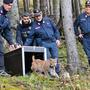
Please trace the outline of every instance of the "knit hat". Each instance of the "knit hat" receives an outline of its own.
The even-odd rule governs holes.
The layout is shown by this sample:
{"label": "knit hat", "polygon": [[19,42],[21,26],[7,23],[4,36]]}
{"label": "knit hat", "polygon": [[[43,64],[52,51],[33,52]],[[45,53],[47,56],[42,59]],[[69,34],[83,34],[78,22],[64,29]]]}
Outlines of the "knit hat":
{"label": "knit hat", "polygon": [[13,0],[3,0],[3,3],[8,4],[13,3]]}

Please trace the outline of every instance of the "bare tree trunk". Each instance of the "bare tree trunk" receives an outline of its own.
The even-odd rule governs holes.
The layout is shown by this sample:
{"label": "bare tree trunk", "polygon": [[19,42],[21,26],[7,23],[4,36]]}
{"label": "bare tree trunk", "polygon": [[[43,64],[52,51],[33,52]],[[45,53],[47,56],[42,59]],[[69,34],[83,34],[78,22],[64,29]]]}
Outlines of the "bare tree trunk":
{"label": "bare tree trunk", "polygon": [[34,8],[35,9],[40,9],[40,0],[33,0]]}
{"label": "bare tree trunk", "polygon": [[24,7],[24,11],[29,12],[30,1],[28,0],[23,0]]}
{"label": "bare tree trunk", "polygon": [[67,49],[67,60],[68,68],[70,69],[68,69],[70,73],[73,73],[71,74],[76,73],[77,73],[77,72],[79,68],[79,59],[76,43],[76,39],[75,38],[73,24],[72,13],[71,0],[61,0],[61,4],[62,14],[63,24],[65,36]]}
{"label": "bare tree trunk", "polygon": [[73,16],[77,17],[76,16],[75,11],[75,5],[74,0],[72,0],[72,6]]}
{"label": "bare tree trunk", "polygon": [[50,2],[49,1],[51,0],[47,0],[47,14],[50,15]]}
{"label": "bare tree trunk", "polygon": [[77,17],[80,13],[80,0],[74,0],[75,8],[75,13]]}
{"label": "bare tree trunk", "polygon": [[53,0],[49,0],[50,8],[50,15],[53,15]]}
{"label": "bare tree trunk", "polygon": [[60,0],[53,0],[53,8],[54,20],[56,24],[59,22],[60,16]]}
{"label": "bare tree trunk", "polygon": [[83,0],[79,0],[80,2],[80,11],[82,11],[84,6],[83,5]]}
{"label": "bare tree trunk", "polygon": [[3,0],[0,0],[0,7],[3,3]]}
{"label": "bare tree trunk", "polygon": [[18,9],[17,0],[14,0],[13,6],[11,11],[10,14],[11,26],[15,28],[16,28],[17,24],[17,22],[19,19],[19,13]]}
{"label": "bare tree trunk", "polygon": [[40,0],[40,7],[43,12],[43,15],[46,16],[47,16],[47,0]]}

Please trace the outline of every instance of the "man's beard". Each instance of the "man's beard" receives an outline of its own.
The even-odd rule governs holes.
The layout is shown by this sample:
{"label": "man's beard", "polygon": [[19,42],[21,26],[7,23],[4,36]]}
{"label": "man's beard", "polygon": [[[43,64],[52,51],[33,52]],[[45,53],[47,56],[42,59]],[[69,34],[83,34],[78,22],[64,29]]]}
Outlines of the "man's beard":
{"label": "man's beard", "polygon": [[22,21],[22,25],[25,27],[26,27],[30,26],[30,22],[25,23],[25,22]]}

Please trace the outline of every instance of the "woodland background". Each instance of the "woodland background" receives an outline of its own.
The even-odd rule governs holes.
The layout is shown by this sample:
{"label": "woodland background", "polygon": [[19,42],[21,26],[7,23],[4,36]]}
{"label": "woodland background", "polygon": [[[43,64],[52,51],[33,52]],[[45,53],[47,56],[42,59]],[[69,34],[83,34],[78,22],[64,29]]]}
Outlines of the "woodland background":
{"label": "woodland background", "polygon": [[[74,34],[73,25],[73,23],[75,19],[80,13],[84,11],[85,3],[86,0],[14,0],[14,4],[12,10],[9,14],[9,15],[11,19],[12,29],[14,36],[15,36],[16,27],[18,22],[20,18],[20,15],[25,11],[32,13],[32,12],[34,8],[38,8],[42,10],[44,15],[45,16],[49,16],[55,23],[60,32],[61,36],[61,46],[59,49],[59,62],[61,66],[61,71],[60,78],[58,79],[52,79],[49,77],[47,78],[43,76],[39,75],[35,73],[29,73],[31,74],[24,77],[22,76],[3,77],[0,76],[0,90],[56,90],[90,90],[90,67],[88,66],[87,59],[86,55],[80,42],[79,42]],[[66,67],[68,67],[68,71],[70,74],[71,75],[69,81],[68,79],[64,80],[67,82],[65,84],[62,77],[62,72],[64,68],[64,71]],[[5,52],[8,52],[7,42],[4,42],[5,50]],[[2,5],[2,0],[0,0],[0,5]],[[76,63],[73,62],[75,61]]]}

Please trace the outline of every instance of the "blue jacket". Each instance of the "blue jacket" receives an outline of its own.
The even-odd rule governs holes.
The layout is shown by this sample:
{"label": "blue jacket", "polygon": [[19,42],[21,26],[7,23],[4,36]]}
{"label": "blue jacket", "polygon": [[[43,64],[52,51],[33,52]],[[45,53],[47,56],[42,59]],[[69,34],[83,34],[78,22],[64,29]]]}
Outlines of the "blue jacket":
{"label": "blue jacket", "polygon": [[42,21],[40,22],[34,21],[33,26],[32,24],[32,29],[30,34],[29,37],[25,43],[25,45],[31,45],[33,38],[36,38],[36,41],[39,46],[41,46],[41,44],[43,41],[46,42],[57,42],[55,41],[60,39],[60,33],[59,32],[52,21],[47,17],[44,17]]}
{"label": "blue jacket", "polygon": [[90,16],[86,16],[88,15],[84,12],[80,14],[77,18],[74,23],[74,28],[76,35],[79,35],[80,33],[78,29],[79,26],[81,30],[81,33],[85,34],[90,33]]}
{"label": "blue jacket", "polygon": [[[0,8],[0,35],[2,36],[7,40],[9,44],[13,44],[14,43],[13,40],[12,32],[10,30],[10,22],[8,17],[7,16],[7,11],[5,11],[5,10],[2,5]],[[1,38],[0,37],[0,39],[1,39]]]}
{"label": "blue jacket", "polygon": [[17,25],[16,38],[16,42],[21,45],[25,45],[24,44],[27,38],[28,37],[31,30],[32,23],[26,25],[25,26],[21,20],[18,26]]}

